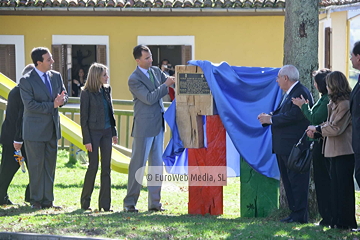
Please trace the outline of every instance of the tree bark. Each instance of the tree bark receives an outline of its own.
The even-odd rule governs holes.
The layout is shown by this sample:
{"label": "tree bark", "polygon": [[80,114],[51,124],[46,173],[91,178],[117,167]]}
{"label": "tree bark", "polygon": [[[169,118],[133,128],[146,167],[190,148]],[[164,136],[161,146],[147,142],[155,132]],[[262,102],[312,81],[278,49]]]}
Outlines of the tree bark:
{"label": "tree bark", "polygon": [[[319,19],[318,12],[319,0],[286,0],[285,13],[284,56],[284,65],[290,64],[296,66],[300,74],[300,82],[310,90],[316,101],[319,96],[313,85],[312,72],[318,69],[318,35]],[[310,217],[315,217],[318,212],[313,178],[311,176],[309,191],[309,209]],[[285,192],[280,190],[280,207],[287,207]]]}

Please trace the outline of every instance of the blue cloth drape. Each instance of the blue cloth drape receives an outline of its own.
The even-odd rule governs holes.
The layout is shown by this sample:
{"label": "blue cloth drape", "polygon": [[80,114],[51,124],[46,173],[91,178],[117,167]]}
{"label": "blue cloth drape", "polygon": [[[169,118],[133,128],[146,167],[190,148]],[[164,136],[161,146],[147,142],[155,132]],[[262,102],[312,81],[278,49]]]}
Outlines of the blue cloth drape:
{"label": "blue cloth drape", "polygon": [[164,114],[164,119],[168,124],[172,132],[172,137],[169,142],[163,154],[163,161],[165,165],[167,173],[178,174],[182,174],[187,173],[188,160],[187,157],[187,149],[184,148],[178,130],[176,122],[176,100],[175,98],[170,106]]}
{"label": "blue cloth drape", "polygon": [[[215,65],[208,61],[189,61],[189,64],[199,66],[203,71],[215,101],[218,113],[232,142],[236,149],[249,165],[258,172],[268,177],[279,179],[280,176],[275,155],[272,154],[271,131],[270,127],[263,128],[257,119],[258,114],[262,112],[268,113],[274,110],[281,100],[282,90],[277,86],[276,79],[279,68],[241,67],[231,66],[224,62],[218,65]],[[180,135],[173,132],[173,138],[166,149],[163,157],[166,166],[180,166],[187,163],[182,155],[184,151],[176,152],[175,156],[172,151],[180,149],[181,141],[174,139]],[[240,158],[236,157],[231,157],[227,152],[227,165],[233,168],[237,175]],[[168,109],[169,113],[165,113],[165,119],[175,109],[174,104]],[[176,123],[174,119],[175,126],[169,126],[176,128]]]}

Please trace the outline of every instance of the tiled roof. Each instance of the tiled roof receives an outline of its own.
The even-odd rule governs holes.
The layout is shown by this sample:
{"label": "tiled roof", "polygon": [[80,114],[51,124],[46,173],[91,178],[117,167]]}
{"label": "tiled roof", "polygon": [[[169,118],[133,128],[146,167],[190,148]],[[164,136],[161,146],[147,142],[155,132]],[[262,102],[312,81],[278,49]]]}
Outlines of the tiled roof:
{"label": "tiled roof", "polygon": [[[271,8],[284,8],[285,6],[286,0],[0,0],[0,8],[9,7],[43,7],[74,8],[78,7],[103,8],[214,8]],[[323,7],[335,5],[346,5],[360,2],[360,0],[321,0],[319,5]]]}

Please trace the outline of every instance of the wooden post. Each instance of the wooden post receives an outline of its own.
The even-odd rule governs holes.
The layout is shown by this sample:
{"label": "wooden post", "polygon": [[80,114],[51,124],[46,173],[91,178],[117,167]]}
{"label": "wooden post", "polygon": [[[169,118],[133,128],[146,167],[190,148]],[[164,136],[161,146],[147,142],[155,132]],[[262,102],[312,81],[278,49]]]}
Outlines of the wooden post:
{"label": "wooden post", "polygon": [[[226,132],[219,116],[215,115],[213,116],[206,116],[206,124],[207,148],[193,149],[188,149],[188,166],[226,166]],[[189,193],[188,214],[200,214],[204,215],[208,213],[212,215],[218,215],[223,214],[223,186],[193,186],[189,186]],[[191,185],[191,177],[189,177],[189,184]]]}
{"label": "wooden post", "polygon": [[[194,66],[176,66],[177,81],[176,88],[176,121],[178,126],[180,137],[185,148],[188,148],[188,166],[226,166],[226,132],[218,115],[206,117],[206,127],[207,148],[204,147],[203,115],[213,115],[214,111],[213,98],[201,68]],[[205,214],[218,215],[223,213],[223,186],[189,186],[189,197],[188,210],[189,214]],[[191,184],[191,176],[188,183]]]}
{"label": "wooden post", "polygon": [[274,209],[278,209],[279,205],[279,181],[265,176],[256,172],[252,167],[241,158],[241,168],[240,179],[241,183],[240,200],[240,209],[241,217],[267,217]]}

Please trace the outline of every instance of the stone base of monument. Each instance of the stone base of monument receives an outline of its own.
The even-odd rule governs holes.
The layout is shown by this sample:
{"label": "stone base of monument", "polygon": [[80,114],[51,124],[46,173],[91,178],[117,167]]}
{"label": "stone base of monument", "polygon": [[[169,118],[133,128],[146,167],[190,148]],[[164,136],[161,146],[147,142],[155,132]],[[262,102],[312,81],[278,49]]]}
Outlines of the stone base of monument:
{"label": "stone base of monument", "polygon": [[[226,166],[226,131],[218,115],[211,116],[206,116],[206,132],[207,148],[188,148],[188,163],[189,169],[193,166],[214,166],[214,170],[218,166]],[[188,214],[197,214],[206,215],[204,214],[218,215],[223,214],[223,186],[192,186],[192,179],[189,170],[189,193]],[[224,179],[226,179],[226,171],[225,175]]]}
{"label": "stone base of monument", "polygon": [[240,179],[241,183],[240,198],[240,217],[265,217],[269,215],[274,209],[278,209],[279,205],[279,181],[265,176],[256,172],[251,166],[242,159],[241,158],[240,171]]}

